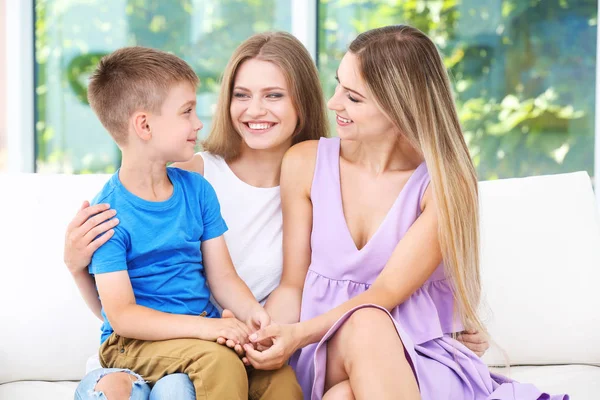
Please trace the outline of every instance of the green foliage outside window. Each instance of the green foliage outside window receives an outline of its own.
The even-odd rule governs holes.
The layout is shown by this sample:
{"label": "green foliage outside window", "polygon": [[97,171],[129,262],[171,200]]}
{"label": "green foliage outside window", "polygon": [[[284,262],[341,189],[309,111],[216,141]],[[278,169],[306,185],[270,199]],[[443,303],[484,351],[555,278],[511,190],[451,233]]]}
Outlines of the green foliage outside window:
{"label": "green foliage outside window", "polygon": [[409,24],[427,33],[439,47],[453,82],[460,120],[481,180],[587,170],[593,176],[594,162],[594,128],[597,9],[597,0],[406,0],[400,1],[378,0],[321,0],[319,12],[319,65],[326,94],[333,94],[335,70],[350,40],[362,31],[391,24]]}
{"label": "green foliage outside window", "polygon": [[[592,175],[594,167],[594,130],[597,0],[320,0],[318,16],[318,63],[326,96],[333,94],[335,70],[349,43],[360,32],[383,25],[405,23],[417,27],[429,35],[439,47],[451,75],[461,122],[481,180],[585,170]],[[237,45],[253,33],[271,30],[291,30],[290,0],[39,0],[35,5],[36,75],[36,158],[38,171],[83,173],[114,171],[119,162],[119,152],[90,111],[86,99],[86,79],[102,55],[125,45],[145,45],[172,52],[189,62],[202,80],[198,95],[204,107],[198,110],[202,120],[210,122],[220,77],[227,60]]]}
{"label": "green foliage outside window", "polygon": [[[131,45],[147,46],[171,52],[185,59],[194,69],[200,78],[199,96],[205,96],[205,108],[197,110],[203,121],[210,120],[220,77],[228,59],[239,43],[254,33],[271,30],[291,30],[290,0],[106,0],[36,0],[35,6],[36,102],[36,167],[40,171],[85,173],[100,172],[113,172],[118,165],[119,152],[94,116],[86,111],[83,127],[74,123],[77,106],[87,106],[87,79],[102,56],[120,47]],[[88,136],[82,140],[77,136]]]}

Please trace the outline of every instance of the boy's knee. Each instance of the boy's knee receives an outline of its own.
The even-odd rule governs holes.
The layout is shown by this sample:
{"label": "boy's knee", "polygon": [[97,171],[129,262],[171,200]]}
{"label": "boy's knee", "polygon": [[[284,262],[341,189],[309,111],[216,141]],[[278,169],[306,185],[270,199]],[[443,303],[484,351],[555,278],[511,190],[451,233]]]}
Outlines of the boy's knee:
{"label": "boy's knee", "polygon": [[231,349],[225,346],[215,343],[206,354],[206,360],[200,359],[199,363],[202,369],[202,375],[211,377],[207,379],[220,379],[220,377],[227,377],[228,380],[235,379],[241,379],[247,381],[247,375],[245,367],[239,356]]}
{"label": "boy's knee", "polygon": [[288,365],[286,365],[277,370],[252,370],[249,377],[250,381],[249,383],[250,399],[257,399],[266,400],[284,398],[291,400],[303,400],[302,390],[297,380],[294,370]]}
{"label": "boy's knee", "polygon": [[133,385],[141,379],[139,377],[128,372],[111,372],[99,378],[94,388],[94,392],[102,392],[108,400],[129,400],[132,396]]}

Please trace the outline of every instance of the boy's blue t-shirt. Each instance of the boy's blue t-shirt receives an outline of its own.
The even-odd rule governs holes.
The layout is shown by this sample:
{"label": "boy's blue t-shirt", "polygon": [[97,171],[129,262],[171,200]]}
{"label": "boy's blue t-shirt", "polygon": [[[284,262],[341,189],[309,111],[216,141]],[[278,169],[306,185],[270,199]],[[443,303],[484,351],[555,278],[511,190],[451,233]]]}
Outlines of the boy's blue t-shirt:
{"label": "boy's blue t-shirt", "polygon": [[[173,194],[168,200],[161,202],[145,201],[130,192],[120,183],[118,170],[93,200],[92,204],[107,203],[116,211],[120,222],[115,228],[113,237],[94,253],[89,269],[90,274],[99,274],[127,270],[129,275],[137,304],[160,311],[175,314],[198,315],[206,311],[206,317],[219,317],[219,312],[210,301],[210,293],[202,263],[201,242],[220,236],[227,230],[214,189],[201,175],[176,168],[167,168],[168,177],[173,185]],[[102,327],[101,344],[111,335],[113,330],[103,310],[104,323]]]}

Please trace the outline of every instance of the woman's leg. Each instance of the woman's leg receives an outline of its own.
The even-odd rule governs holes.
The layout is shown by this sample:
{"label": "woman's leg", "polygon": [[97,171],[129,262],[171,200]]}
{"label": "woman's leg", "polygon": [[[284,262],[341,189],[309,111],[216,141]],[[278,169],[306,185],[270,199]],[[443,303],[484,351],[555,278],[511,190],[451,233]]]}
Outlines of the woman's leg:
{"label": "woman's leg", "polygon": [[76,400],[102,400],[106,399],[111,400],[147,400],[150,393],[150,386],[137,374],[128,370],[113,368],[107,368],[93,370],[85,376],[79,384],[74,395]]}
{"label": "woman's leg", "polygon": [[354,312],[329,341],[327,346],[327,368],[325,386],[325,392],[345,380],[349,380],[352,392],[356,399],[400,399],[413,400],[420,399],[419,389],[414,374],[405,354],[403,345],[391,320],[387,314],[381,310],[374,308],[363,308]]}
{"label": "woman's leg", "polygon": [[344,380],[329,389],[325,394],[321,400],[355,400],[355,398],[351,388],[349,380]]}
{"label": "woman's leg", "polygon": [[151,390],[149,400],[196,400],[195,389],[192,382],[189,378],[187,374],[179,373],[167,375],[157,381]]}

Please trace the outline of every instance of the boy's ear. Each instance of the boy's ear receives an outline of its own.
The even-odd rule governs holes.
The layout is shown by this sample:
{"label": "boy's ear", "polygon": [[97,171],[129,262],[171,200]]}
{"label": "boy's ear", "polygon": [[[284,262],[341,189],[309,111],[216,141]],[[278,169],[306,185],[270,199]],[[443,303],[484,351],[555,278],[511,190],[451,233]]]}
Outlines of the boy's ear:
{"label": "boy's ear", "polygon": [[149,141],[152,136],[151,128],[149,124],[149,120],[147,112],[135,112],[132,117],[133,127],[136,134],[141,140],[145,141]]}

